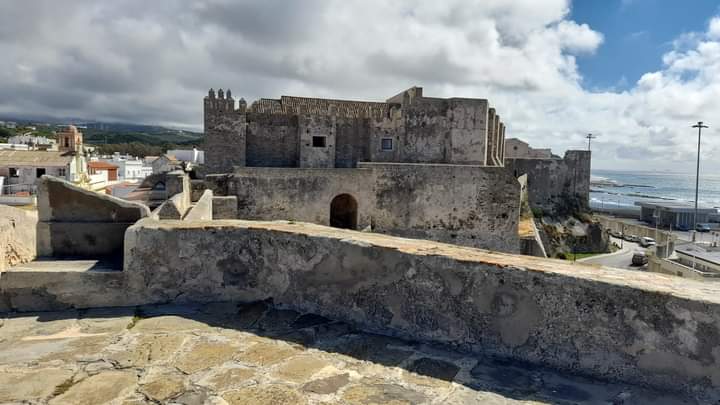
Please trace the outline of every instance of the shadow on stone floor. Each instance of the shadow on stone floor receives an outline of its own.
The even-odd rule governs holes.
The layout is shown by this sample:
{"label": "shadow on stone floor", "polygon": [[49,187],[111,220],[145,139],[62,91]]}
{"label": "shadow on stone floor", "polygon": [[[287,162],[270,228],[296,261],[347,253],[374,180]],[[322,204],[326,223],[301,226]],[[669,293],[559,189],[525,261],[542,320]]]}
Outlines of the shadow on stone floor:
{"label": "shadow on stone floor", "polygon": [[[448,347],[363,332],[346,323],[331,320],[315,314],[304,314],[294,311],[274,308],[271,302],[257,302],[246,304],[222,303],[175,305],[151,305],[138,307],[110,308],[58,312],[7,314],[5,318],[36,316],[39,323],[71,318],[81,319],[126,316],[133,316],[133,323],[159,316],[178,316],[219,328],[232,329],[332,353],[337,353],[388,367],[398,367],[412,373],[437,380],[457,383],[476,391],[491,392],[510,399],[558,404],[635,404],[639,403],[668,404],[693,404],[698,402],[675,394],[624,384],[586,378],[519,361],[495,358],[459,352]],[[382,387],[389,401],[393,398],[392,386]]]}

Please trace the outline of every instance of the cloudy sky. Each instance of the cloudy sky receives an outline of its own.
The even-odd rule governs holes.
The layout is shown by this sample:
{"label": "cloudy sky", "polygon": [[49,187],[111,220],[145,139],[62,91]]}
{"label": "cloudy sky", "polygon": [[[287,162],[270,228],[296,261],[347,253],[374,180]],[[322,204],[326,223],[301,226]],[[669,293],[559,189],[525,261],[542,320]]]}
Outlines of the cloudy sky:
{"label": "cloudy sky", "polygon": [[701,119],[711,126],[703,138],[705,168],[720,172],[720,10],[716,1],[616,0],[465,0],[419,1],[346,0],[260,1],[224,0],[184,1],[0,0],[0,114],[40,115],[165,125],[200,130],[202,126],[202,98],[210,87],[230,89],[247,100],[285,95],[382,100],[412,85],[424,86],[426,95],[489,98],[508,126],[508,134],[556,151],[587,146],[583,136],[589,132],[599,135],[594,145],[594,168],[692,171],[697,141],[692,123]]}

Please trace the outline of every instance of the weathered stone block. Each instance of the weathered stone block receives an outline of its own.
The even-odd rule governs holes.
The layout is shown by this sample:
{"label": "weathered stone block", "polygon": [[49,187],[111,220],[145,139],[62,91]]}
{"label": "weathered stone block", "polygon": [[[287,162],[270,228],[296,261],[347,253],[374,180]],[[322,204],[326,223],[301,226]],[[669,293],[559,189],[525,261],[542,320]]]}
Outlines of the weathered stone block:
{"label": "weathered stone block", "polygon": [[189,209],[184,218],[185,221],[209,221],[213,219],[213,193],[209,190],[205,190],[202,195],[194,205]]}
{"label": "weathered stone block", "polygon": [[187,210],[190,206],[185,204],[188,202],[184,193],[179,193],[164,202],[157,208],[153,211],[152,216],[153,218],[162,220],[167,219],[181,219],[186,215]]}
{"label": "weathered stone block", "polygon": [[38,187],[38,211],[40,221],[37,226],[37,251],[39,256],[72,256],[83,257],[122,256],[124,232],[132,224],[142,218],[149,216],[150,212],[148,207],[139,203],[126,201],[115,197],[86,190],[64,180],[48,176],[43,176]]}
{"label": "weathered stone block", "polygon": [[237,219],[238,217],[237,196],[213,196],[212,207],[212,215],[213,219]]}
{"label": "weathered stone block", "polygon": [[49,176],[43,176],[38,186],[38,204],[39,220],[46,222],[111,222],[132,223],[150,214],[149,208],[139,203],[127,201],[113,196],[98,193],[78,187],[65,180]]}

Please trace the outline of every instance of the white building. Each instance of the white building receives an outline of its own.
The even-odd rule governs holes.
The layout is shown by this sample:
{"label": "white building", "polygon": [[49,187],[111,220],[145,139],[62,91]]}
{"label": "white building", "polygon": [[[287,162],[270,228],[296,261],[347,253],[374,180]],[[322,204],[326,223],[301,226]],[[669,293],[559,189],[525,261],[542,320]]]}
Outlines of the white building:
{"label": "white building", "polygon": [[73,126],[69,125],[67,129],[57,134],[60,141],[60,151],[30,150],[0,150],[0,176],[5,177],[5,194],[12,194],[22,192],[32,192],[37,181],[40,177],[47,174],[65,179],[72,182],[79,182],[87,177],[87,170],[85,158],[82,152],[83,142],[82,133]]}
{"label": "white building", "polygon": [[190,150],[168,150],[166,154],[174,157],[178,160],[182,162],[186,162],[191,163],[198,165],[204,164],[204,151],[194,148]]}
{"label": "white building", "polygon": [[24,135],[18,135],[8,138],[8,144],[21,145],[29,146],[32,149],[36,149],[57,150],[57,143],[55,140],[40,136]]}
{"label": "white building", "polygon": [[100,158],[99,160],[112,164],[118,167],[118,178],[120,181],[133,180],[141,180],[153,173],[152,166],[148,166],[144,164],[143,160],[127,155],[120,155],[119,153],[115,153],[111,158]]}
{"label": "white building", "polygon": [[29,146],[25,144],[5,143],[0,143],[0,150],[30,150]]}

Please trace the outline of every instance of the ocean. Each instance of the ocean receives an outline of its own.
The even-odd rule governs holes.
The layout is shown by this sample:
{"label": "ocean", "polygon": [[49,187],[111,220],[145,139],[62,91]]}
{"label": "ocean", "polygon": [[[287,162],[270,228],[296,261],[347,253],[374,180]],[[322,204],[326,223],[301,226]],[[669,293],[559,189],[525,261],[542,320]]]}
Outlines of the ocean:
{"label": "ocean", "polygon": [[[694,202],[695,184],[695,175],[684,173],[625,171],[601,170],[592,170],[591,183],[590,204],[592,208],[624,208],[635,207],[634,202],[639,201],[662,200],[675,201]],[[714,174],[704,174],[701,171],[698,202],[701,206],[720,207],[720,175]]]}

